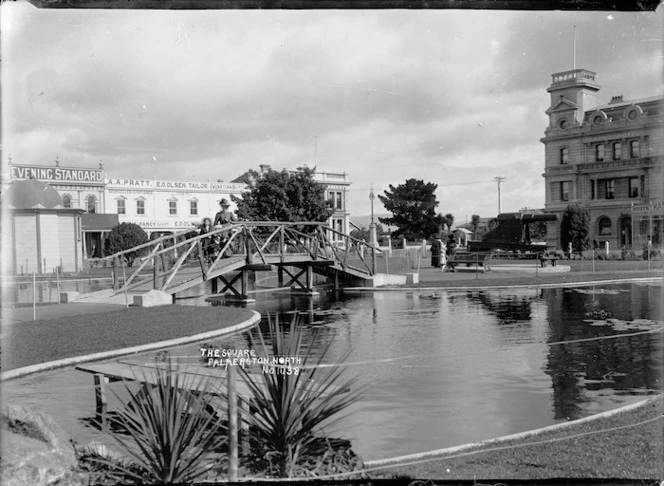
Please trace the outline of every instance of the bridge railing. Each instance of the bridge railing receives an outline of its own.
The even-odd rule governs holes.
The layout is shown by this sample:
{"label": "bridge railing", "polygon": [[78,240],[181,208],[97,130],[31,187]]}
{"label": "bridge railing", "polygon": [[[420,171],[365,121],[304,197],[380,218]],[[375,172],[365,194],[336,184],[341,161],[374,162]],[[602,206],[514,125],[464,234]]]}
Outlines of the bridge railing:
{"label": "bridge railing", "polygon": [[[165,290],[190,259],[198,259],[201,273],[189,271],[189,278],[201,277],[204,281],[212,274],[223,270],[229,263],[260,264],[319,261],[330,262],[344,270],[351,270],[370,276],[375,274],[375,258],[380,249],[373,247],[366,242],[352,237],[327,226],[323,223],[311,222],[235,222],[216,227],[204,234],[196,234],[193,227],[105,257],[100,260],[111,260],[117,268],[122,260],[133,260],[140,264],[133,268],[123,283],[123,287],[129,290],[145,283],[145,278],[151,278],[143,272],[151,262],[153,288]],[[214,241],[214,251],[210,251]]]}

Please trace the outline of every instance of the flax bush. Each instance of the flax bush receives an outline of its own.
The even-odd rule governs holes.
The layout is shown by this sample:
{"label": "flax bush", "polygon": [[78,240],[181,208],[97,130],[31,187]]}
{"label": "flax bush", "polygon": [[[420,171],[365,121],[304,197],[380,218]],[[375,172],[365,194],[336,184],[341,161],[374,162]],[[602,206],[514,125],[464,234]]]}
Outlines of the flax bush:
{"label": "flax bush", "polygon": [[111,434],[126,456],[121,460],[98,459],[112,469],[113,473],[124,482],[132,480],[141,483],[171,484],[188,483],[204,477],[215,465],[209,456],[226,444],[227,431],[225,423],[220,416],[210,409],[205,392],[213,390],[212,377],[191,376],[172,363],[168,355],[163,363],[138,373],[135,381],[152,384],[135,392],[129,383],[125,383],[125,388],[131,399],[129,405],[117,412],[117,416],[112,421]]}
{"label": "flax bush", "polygon": [[[317,464],[320,458],[330,454],[331,446],[326,434],[333,425],[341,418],[340,413],[359,400],[364,392],[364,387],[358,385],[356,377],[345,377],[345,368],[340,366],[348,357],[348,352],[335,361],[324,366],[330,347],[329,343],[313,350],[318,345],[315,333],[308,345],[303,344],[303,328],[295,315],[287,333],[280,328],[278,320],[267,319],[271,344],[267,345],[265,337],[260,329],[257,338],[252,338],[257,353],[263,357],[302,357],[302,362],[289,368],[276,368],[271,372],[253,373],[248,370],[241,369],[241,375],[253,395],[252,410],[246,418],[250,428],[250,439],[260,452],[263,468],[269,474],[283,477],[312,476],[310,464]],[[348,464],[357,464],[357,460]]]}

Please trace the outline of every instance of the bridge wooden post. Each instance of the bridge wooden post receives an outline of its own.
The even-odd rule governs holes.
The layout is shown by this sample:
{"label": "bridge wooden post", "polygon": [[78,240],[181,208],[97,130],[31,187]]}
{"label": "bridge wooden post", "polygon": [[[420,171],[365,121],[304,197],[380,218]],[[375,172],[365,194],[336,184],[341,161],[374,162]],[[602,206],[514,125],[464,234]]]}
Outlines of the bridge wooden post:
{"label": "bridge wooden post", "polygon": [[113,290],[118,290],[119,286],[118,281],[118,273],[117,269],[118,265],[118,258],[116,257],[112,259],[112,264],[113,270],[112,268],[113,280]]}
{"label": "bridge wooden post", "polygon": [[248,274],[249,270],[243,269],[241,271],[241,291],[242,299],[244,300],[248,300]]}
{"label": "bridge wooden post", "polygon": [[285,255],[287,250],[285,240],[285,227],[282,225],[280,229],[279,236],[280,258],[281,263],[278,267],[277,271],[278,281],[278,287],[280,288],[284,286],[284,275],[283,266],[285,259]]}
{"label": "bridge wooden post", "polygon": [[307,265],[306,268],[306,287],[307,291],[312,292],[313,292],[313,266],[311,265]]}
{"label": "bridge wooden post", "polygon": [[153,270],[153,289],[158,290],[159,288],[158,278],[159,274],[157,263],[157,258],[156,256],[152,258]]}
{"label": "bridge wooden post", "polygon": [[250,239],[248,233],[248,229],[245,227],[243,230],[243,236],[245,241],[244,242],[246,254],[246,262],[248,265],[252,264],[252,258],[250,244]]}

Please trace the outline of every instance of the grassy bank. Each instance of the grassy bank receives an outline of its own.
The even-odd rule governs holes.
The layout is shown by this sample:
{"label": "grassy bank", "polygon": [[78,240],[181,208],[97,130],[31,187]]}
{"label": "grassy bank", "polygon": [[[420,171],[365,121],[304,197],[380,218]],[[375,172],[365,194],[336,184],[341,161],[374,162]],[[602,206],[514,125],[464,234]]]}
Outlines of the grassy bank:
{"label": "grassy bank", "polygon": [[3,329],[2,344],[2,370],[6,371],[17,368],[72,357],[142,345],[216,330],[231,326],[250,319],[254,314],[249,310],[231,307],[211,307],[171,306],[146,308],[131,307],[93,314],[75,315],[20,323],[7,326]]}
{"label": "grassy bank", "polygon": [[482,479],[484,484],[492,480],[562,478],[613,478],[638,479],[660,481],[664,479],[664,401],[661,395],[649,399],[642,405],[634,409],[588,420],[568,423],[565,427],[539,433],[526,437],[484,444],[472,449],[409,460],[397,465],[374,469],[368,474],[372,477],[395,477],[453,479]]}

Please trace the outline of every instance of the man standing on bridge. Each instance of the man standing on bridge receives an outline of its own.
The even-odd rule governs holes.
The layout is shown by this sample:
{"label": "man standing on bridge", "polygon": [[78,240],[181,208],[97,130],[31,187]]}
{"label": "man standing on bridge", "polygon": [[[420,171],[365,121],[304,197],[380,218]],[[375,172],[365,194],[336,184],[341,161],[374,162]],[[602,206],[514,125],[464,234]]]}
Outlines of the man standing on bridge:
{"label": "man standing on bridge", "polygon": [[[229,205],[228,201],[223,197],[219,202],[221,209],[220,211],[216,213],[213,224],[213,226],[224,225],[236,220],[236,216],[229,210]],[[229,234],[227,230],[219,234],[220,240],[219,245],[223,248],[229,238]],[[224,256],[230,256],[228,250]]]}

